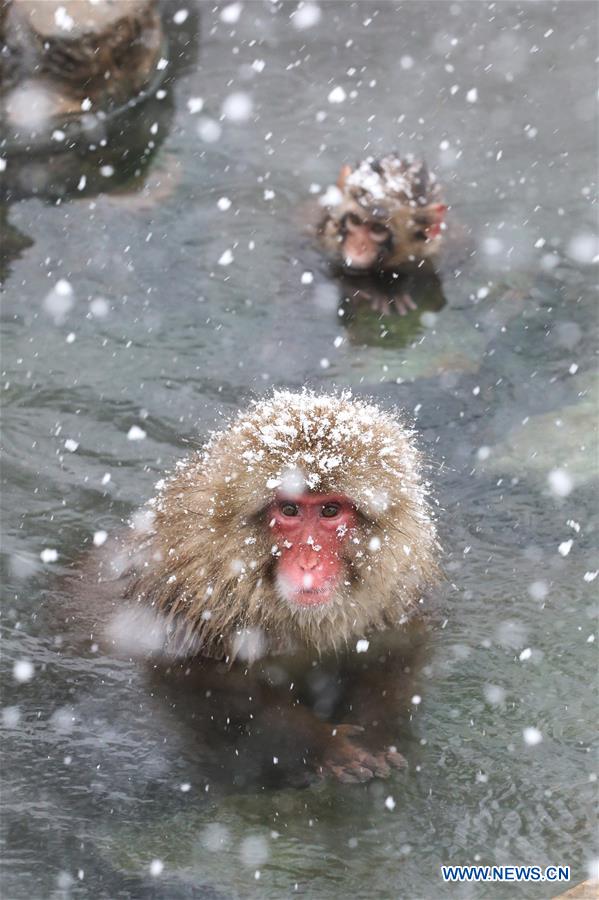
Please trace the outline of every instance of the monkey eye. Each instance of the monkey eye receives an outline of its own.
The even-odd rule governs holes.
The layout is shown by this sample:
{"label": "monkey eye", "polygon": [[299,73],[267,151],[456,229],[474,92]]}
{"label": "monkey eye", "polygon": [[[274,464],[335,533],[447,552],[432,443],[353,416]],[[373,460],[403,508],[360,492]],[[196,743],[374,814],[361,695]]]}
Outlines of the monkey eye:
{"label": "monkey eye", "polygon": [[339,504],[333,503],[329,503],[322,506],[321,512],[321,517],[332,518],[338,515],[340,511],[340,507]]}
{"label": "monkey eye", "polygon": [[362,220],[355,214],[350,212],[346,214],[345,219],[345,224],[349,223],[350,224],[356,226],[362,226]]}
{"label": "monkey eye", "polygon": [[281,504],[280,509],[281,513],[285,516],[289,517],[293,517],[297,516],[299,512],[299,508],[297,504],[289,502]]}
{"label": "monkey eye", "polygon": [[375,234],[379,235],[388,234],[388,227],[381,223],[375,222],[370,225],[370,231]]}

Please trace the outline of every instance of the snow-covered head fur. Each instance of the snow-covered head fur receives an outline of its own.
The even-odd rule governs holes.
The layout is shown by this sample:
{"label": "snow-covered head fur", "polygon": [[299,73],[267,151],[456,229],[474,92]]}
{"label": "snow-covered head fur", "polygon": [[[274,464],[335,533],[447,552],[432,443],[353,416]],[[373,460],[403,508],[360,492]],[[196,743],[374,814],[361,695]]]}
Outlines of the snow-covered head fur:
{"label": "snow-covered head fur", "polygon": [[[159,494],[149,504],[151,522],[145,534],[135,533],[127,597],[160,615],[166,624],[166,650],[176,655],[196,654],[232,658],[292,651],[299,646],[322,652],[342,647],[373,630],[401,625],[414,610],[426,585],[436,580],[436,534],[421,473],[422,461],[410,430],[399,419],[368,402],[353,398],[349,392],[321,396],[307,390],[297,393],[281,390],[262,400],[255,401],[224,430],[213,435],[206,447],[178,464],[174,474],[158,484]],[[345,543],[343,552],[347,573],[330,602],[317,607],[295,608],[278,595],[274,577],[278,549],[267,527],[266,512],[277,490],[292,492],[342,493],[352,499],[360,520],[355,539]]]}

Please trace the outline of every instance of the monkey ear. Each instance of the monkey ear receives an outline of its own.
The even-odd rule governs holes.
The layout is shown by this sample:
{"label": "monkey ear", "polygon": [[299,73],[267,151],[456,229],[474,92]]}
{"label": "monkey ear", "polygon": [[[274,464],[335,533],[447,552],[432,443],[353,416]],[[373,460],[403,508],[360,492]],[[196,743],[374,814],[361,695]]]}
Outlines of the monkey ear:
{"label": "monkey ear", "polygon": [[352,167],[348,164],[344,164],[341,168],[337,181],[337,186],[340,190],[344,189],[347,177],[352,173]]}
{"label": "monkey ear", "polygon": [[437,237],[440,233],[442,224],[444,222],[446,214],[448,208],[446,204],[436,203],[430,205],[425,208],[425,212],[430,223],[425,230],[429,238]]}

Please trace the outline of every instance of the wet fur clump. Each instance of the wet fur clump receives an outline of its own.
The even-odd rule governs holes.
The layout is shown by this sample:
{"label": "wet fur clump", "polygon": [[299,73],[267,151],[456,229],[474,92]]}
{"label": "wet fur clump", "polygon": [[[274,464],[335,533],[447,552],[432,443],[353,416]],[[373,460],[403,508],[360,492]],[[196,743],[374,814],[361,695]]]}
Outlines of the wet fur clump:
{"label": "wet fur clump", "polygon": [[[411,432],[398,418],[348,394],[318,396],[311,392],[276,391],[269,399],[256,401],[224,430],[215,434],[204,448],[178,464],[174,473],[158,484],[159,494],[148,503],[145,527],[134,529],[124,547],[126,563],[120,565],[119,578],[126,578],[125,596],[134,610],[152,611],[163,627],[161,651],[178,658],[195,655],[229,659],[293,652],[300,648],[322,652],[338,649],[374,630],[398,626],[407,620],[420,602],[424,588],[436,579],[437,537],[422,476],[422,461]],[[298,608],[281,597],[275,584],[275,567],[279,551],[268,528],[268,509],[278,489],[341,493],[353,499],[360,522],[354,536],[344,546],[347,575],[329,603],[315,608]]]}

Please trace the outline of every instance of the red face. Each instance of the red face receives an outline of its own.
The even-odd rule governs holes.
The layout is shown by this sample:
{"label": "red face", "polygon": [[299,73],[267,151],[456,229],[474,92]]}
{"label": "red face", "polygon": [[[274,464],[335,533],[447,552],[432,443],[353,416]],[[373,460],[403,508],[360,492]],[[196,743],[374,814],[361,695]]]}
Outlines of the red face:
{"label": "red face", "polygon": [[362,221],[360,217],[353,213],[347,213],[343,221],[344,234],[342,247],[345,265],[350,268],[361,269],[368,269],[375,265],[379,259],[390,238],[390,232],[386,225],[379,222]]}
{"label": "red face", "polygon": [[342,577],[344,563],[341,557],[342,549],[357,521],[356,509],[346,496],[335,494],[320,494],[304,493],[295,497],[278,496],[269,509],[268,520],[281,555],[278,560],[276,580],[280,591],[288,602],[304,607],[326,604],[331,598]]}

